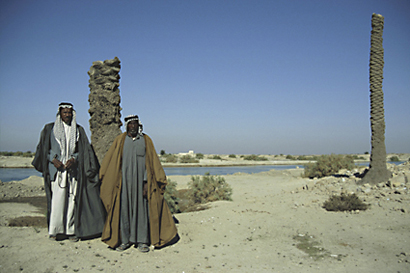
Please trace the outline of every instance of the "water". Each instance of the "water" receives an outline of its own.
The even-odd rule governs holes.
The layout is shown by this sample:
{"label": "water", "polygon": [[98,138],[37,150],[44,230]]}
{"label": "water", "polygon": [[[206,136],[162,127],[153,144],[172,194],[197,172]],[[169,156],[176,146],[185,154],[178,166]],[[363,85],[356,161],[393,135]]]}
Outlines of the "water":
{"label": "water", "polygon": [[[176,175],[203,175],[208,172],[212,175],[223,175],[236,173],[240,172],[245,173],[256,173],[268,171],[272,169],[280,170],[285,169],[294,169],[298,167],[303,169],[303,165],[270,165],[268,166],[247,166],[225,167],[174,167],[176,168],[165,167],[164,169],[167,176]],[[31,176],[37,176],[42,177],[41,173],[32,168],[0,168],[0,179],[2,182],[6,182],[25,179]]]}
{"label": "water", "polygon": [[245,173],[256,173],[268,171],[273,169],[278,170],[288,169],[303,168],[303,165],[265,165],[263,166],[246,166],[224,167],[188,167],[164,168],[165,172],[167,176],[176,175],[204,175],[205,173],[209,173],[212,175],[224,175],[238,173],[238,172]]}
{"label": "water", "polygon": [[42,174],[34,169],[35,168],[0,168],[0,179],[2,182],[6,182],[25,179],[31,176],[38,176],[42,177]]}
{"label": "water", "polygon": [[[174,168],[166,167],[164,169],[167,176],[176,175],[204,175],[205,173],[209,173],[212,175],[224,175],[238,173],[238,172],[245,173],[256,173],[268,171],[272,169],[279,170],[301,168],[303,168],[303,165],[265,165],[261,166],[246,166],[224,167],[178,167]],[[33,168],[0,168],[0,179],[2,182],[6,182],[25,179],[31,176],[37,176],[41,177],[42,175]],[[400,162],[388,162],[397,165],[404,163],[404,161]],[[357,165],[363,166],[367,166],[370,164],[368,163],[360,163]]]}

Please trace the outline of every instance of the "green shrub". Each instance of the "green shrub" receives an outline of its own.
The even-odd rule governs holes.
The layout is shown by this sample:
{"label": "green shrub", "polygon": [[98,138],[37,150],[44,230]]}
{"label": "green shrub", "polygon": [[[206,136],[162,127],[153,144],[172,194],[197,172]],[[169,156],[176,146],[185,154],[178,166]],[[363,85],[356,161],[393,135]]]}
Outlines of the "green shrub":
{"label": "green shrub", "polygon": [[166,154],[165,150],[161,150],[160,153],[161,156],[164,156]]}
{"label": "green shrub", "polygon": [[287,155],[286,158],[286,159],[295,160],[296,158],[295,157],[291,155]]}
{"label": "green shrub", "polygon": [[13,152],[3,151],[5,152],[0,152],[0,155],[5,156],[13,156],[32,157],[36,154],[29,151],[23,153],[22,151]]}
{"label": "green shrub", "polygon": [[253,154],[254,155],[249,155],[244,157],[244,160],[262,161],[267,161],[267,158],[262,156],[258,156]]}
{"label": "green shrub", "polygon": [[231,154],[230,153],[229,158],[236,158],[236,155],[235,154]]}
{"label": "green shrub", "polygon": [[168,205],[171,211],[171,213],[178,213],[182,211],[180,211],[179,202],[180,200],[178,196],[179,196],[178,192],[176,188],[177,183],[168,179],[167,178],[168,183],[164,194],[164,198]]}
{"label": "green shrub", "polygon": [[314,178],[315,177],[319,178],[335,174],[340,170],[343,169],[351,170],[355,167],[353,159],[351,156],[347,156],[331,154],[332,155],[322,155],[318,157],[316,163],[310,163],[304,165],[304,177]]}
{"label": "green shrub", "polygon": [[201,153],[197,153],[196,156],[197,159],[203,159],[204,157],[205,156]]}
{"label": "green shrub", "polygon": [[162,162],[171,163],[176,163],[178,161],[178,157],[176,155],[170,154],[163,154],[165,155],[161,156],[161,160]]}
{"label": "green shrub", "polygon": [[400,160],[397,156],[393,156],[391,157],[390,157],[389,161],[392,162],[399,162]]}
{"label": "green shrub", "polygon": [[231,201],[232,189],[230,185],[226,183],[225,179],[219,176],[211,176],[208,172],[203,176],[191,176],[191,180],[188,184],[188,188],[187,197],[191,200],[193,204],[203,204],[209,202],[221,200],[226,200]]}
{"label": "green shrub", "polygon": [[223,159],[218,155],[214,155],[209,159],[213,159],[220,160]]}
{"label": "green shrub", "polygon": [[298,160],[311,160],[309,159],[311,158],[304,155],[300,155],[302,156],[298,156],[297,159]]}
{"label": "green shrub", "polygon": [[30,151],[24,152],[24,153],[21,151],[14,152],[4,151],[5,152],[0,152],[0,155],[5,156],[17,156],[30,157],[35,156],[33,155],[35,154]]}
{"label": "green shrub", "polygon": [[360,157],[357,155],[348,155],[350,156],[354,159],[352,160],[364,160],[364,157]]}
{"label": "green shrub", "polygon": [[324,208],[328,211],[346,211],[365,210],[367,209],[369,205],[360,200],[354,193],[349,195],[342,192],[340,196],[331,196],[328,200],[324,202],[323,207]]}
{"label": "green shrub", "polygon": [[35,156],[33,155],[35,154],[30,151],[26,151],[28,152],[24,152],[22,156],[25,157],[30,157]]}
{"label": "green shrub", "polygon": [[180,163],[198,163],[199,161],[199,160],[194,158],[189,155],[185,155],[180,158]]}

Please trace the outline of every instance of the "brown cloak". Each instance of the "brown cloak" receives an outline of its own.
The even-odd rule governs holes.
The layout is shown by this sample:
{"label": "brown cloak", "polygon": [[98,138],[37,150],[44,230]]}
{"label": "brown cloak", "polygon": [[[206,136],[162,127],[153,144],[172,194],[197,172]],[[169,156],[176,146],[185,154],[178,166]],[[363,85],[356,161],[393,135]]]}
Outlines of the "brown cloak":
{"label": "brown cloak", "polygon": [[[157,247],[161,247],[170,242],[177,234],[175,223],[169,208],[164,198],[165,187],[167,183],[166,176],[154,147],[151,138],[144,134],[146,146],[146,163],[148,194],[149,220],[149,225],[151,244]],[[122,179],[122,161],[123,149],[126,133],[124,133],[116,137],[116,138],[104,158],[100,169],[101,191],[100,195],[105,207],[107,214],[106,220],[102,234],[102,240],[111,247],[114,248],[120,244],[120,230],[119,226],[120,212],[120,202]]]}

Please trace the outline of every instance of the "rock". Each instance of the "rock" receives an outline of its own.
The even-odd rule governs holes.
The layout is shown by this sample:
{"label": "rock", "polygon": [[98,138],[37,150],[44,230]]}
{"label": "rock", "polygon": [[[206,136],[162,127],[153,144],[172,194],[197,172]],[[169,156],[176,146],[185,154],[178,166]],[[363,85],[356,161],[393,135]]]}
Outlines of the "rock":
{"label": "rock", "polygon": [[406,183],[406,176],[403,174],[399,174],[395,176],[394,176],[390,179],[389,180],[391,187],[398,187],[402,185],[404,186]]}

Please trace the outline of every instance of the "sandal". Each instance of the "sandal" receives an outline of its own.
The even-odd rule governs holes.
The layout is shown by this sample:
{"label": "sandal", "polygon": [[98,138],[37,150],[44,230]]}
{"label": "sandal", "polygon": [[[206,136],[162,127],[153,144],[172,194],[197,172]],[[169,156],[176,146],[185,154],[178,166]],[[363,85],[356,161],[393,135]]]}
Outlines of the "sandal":
{"label": "sandal", "polygon": [[122,244],[118,247],[115,249],[118,251],[123,251],[127,249],[132,245],[128,242],[129,243],[123,244]]}
{"label": "sandal", "polygon": [[58,238],[54,235],[49,235],[49,239],[53,241],[56,241],[57,239]]}
{"label": "sandal", "polygon": [[138,249],[139,251],[145,253],[150,251],[148,250],[150,250],[148,245],[143,243],[139,243],[138,245]]}
{"label": "sandal", "polygon": [[70,235],[72,236],[69,236],[69,241],[72,242],[78,242],[79,240],[80,239],[76,236],[74,235]]}

